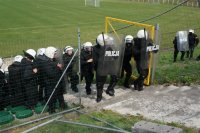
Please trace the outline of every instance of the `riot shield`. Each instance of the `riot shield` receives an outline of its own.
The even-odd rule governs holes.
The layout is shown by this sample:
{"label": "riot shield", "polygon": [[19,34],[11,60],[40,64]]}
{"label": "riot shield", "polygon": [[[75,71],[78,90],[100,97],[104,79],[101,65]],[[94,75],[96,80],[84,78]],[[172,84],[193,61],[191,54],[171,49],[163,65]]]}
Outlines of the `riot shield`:
{"label": "riot shield", "polygon": [[115,36],[112,34],[108,34],[109,37],[105,40],[104,41],[104,45],[100,50],[100,56],[98,62],[98,67],[97,71],[100,76],[113,75],[120,76],[122,67],[124,54],[125,46],[123,39],[125,37],[121,36]]}
{"label": "riot shield", "polygon": [[[142,69],[142,70],[144,69],[148,69],[149,65],[150,51],[148,49],[149,46],[152,46],[151,40],[147,39],[147,40],[144,38],[135,38],[134,40],[133,51],[134,61],[135,59],[137,69]],[[139,71],[141,71],[139,70],[137,70]]]}
{"label": "riot shield", "polygon": [[178,31],[177,34],[177,45],[178,51],[188,51],[189,50],[188,39],[188,35],[187,31]]}

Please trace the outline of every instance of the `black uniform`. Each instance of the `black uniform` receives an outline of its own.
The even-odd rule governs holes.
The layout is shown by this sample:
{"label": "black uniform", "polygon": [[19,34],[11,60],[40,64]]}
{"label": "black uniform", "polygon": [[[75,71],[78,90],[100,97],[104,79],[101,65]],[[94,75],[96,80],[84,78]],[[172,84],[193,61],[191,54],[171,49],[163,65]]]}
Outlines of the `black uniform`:
{"label": "black uniform", "polygon": [[5,87],[6,81],[5,80],[5,76],[4,71],[3,73],[0,69],[0,111],[4,109],[4,107],[6,107],[5,101],[6,102],[5,96],[6,92],[5,91]]}
{"label": "black uniform", "polygon": [[[176,62],[176,58],[177,58],[179,52],[178,50],[177,41],[177,37],[175,37],[173,41],[174,47],[174,62]],[[184,59],[185,51],[180,51],[181,52],[181,56],[180,60],[183,61]]]}
{"label": "black uniform", "polygon": [[24,97],[25,95],[23,90],[21,72],[21,63],[19,62],[15,62],[8,67],[9,74],[9,78],[8,82],[9,80],[10,95],[12,96],[11,103],[12,106],[24,105],[25,104]]}
{"label": "black uniform", "polygon": [[94,66],[93,62],[86,62],[90,59],[93,59],[92,54],[92,52],[91,51],[87,51],[83,49],[81,51],[81,79],[82,81],[83,77],[85,77],[86,85],[86,87],[85,87],[87,95],[91,94],[91,84],[93,80],[94,75],[93,70],[94,72]]}
{"label": "black uniform", "polygon": [[193,56],[194,48],[198,45],[199,41],[199,40],[196,34],[189,32],[188,37],[189,47],[189,51],[187,51],[187,58],[193,58]]}
{"label": "black uniform", "polygon": [[[100,56],[101,55],[103,54],[104,55],[105,50],[98,44],[94,46],[93,51],[94,68],[94,69],[96,72],[96,81],[97,93],[97,97],[96,101],[99,102],[100,102],[102,98],[103,88],[104,85],[106,81],[107,76],[101,76],[98,71],[98,65],[100,64],[98,64]],[[110,79],[110,83],[106,91],[106,93],[110,95],[110,96],[114,96],[114,88],[117,83],[118,79],[117,76],[113,75],[110,75],[111,81]]]}
{"label": "black uniform", "polygon": [[[58,67],[57,66],[58,63],[57,62],[52,60],[45,56],[46,58],[44,65],[42,66],[42,70],[44,75],[43,78],[44,78],[45,90],[45,98],[46,102],[50,97],[56,85],[59,80],[59,79],[62,74],[62,72],[60,68]],[[62,79],[55,91],[50,100],[48,104],[49,106],[49,113],[54,113],[55,111],[55,105],[58,99],[61,108],[64,108],[64,99],[63,95],[64,91],[63,87],[64,87],[63,79]]]}
{"label": "black uniform", "polygon": [[134,82],[134,86],[136,90],[140,91],[143,90],[143,86],[144,80],[148,75],[148,71],[149,71],[148,67],[149,53],[150,52],[146,52],[147,45],[148,46],[152,46],[152,42],[151,44],[150,40],[146,40],[145,38],[134,38],[133,54],[136,65],[136,66],[139,76]]}
{"label": "black uniform", "polygon": [[44,65],[45,65],[46,56],[44,55],[38,55],[35,60],[36,61],[34,61],[36,66],[38,70],[37,74],[38,76],[37,75],[38,79],[37,78],[38,81],[37,82],[39,86],[38,94],[39,98],[39,101],[42,102],[43,102],[44,99],[43,94],[45,88],[44,77],[44,71],[42,70]]}
{"label": "black uniform", "polygon": [[38,93],[37,78],[37,74],[33,72],[34,66],[33,62],[27,58],[23,58],[21,62],[21,72],[22,80],[22,84],[25,94],[25,104],[30,108],[32,108],[37,104],[38,100]]}
{"label": "black uniform", "polygon": [[124,82],[124,87],[130,88],[129,83],[130,78],[132,73],[132,67],[130,63],[131,59],[133,55],[133,44],[131,43],[127,43],[125,49],[124,57],[123,61],[122,72],[121,77],[125,76],[124,75],[124,71],[126,72],[126,76]]}
{"label": "black uniform", "polygon": [[[77,63],[77,58],[75,57],[68,68],[66,73],[67,79],[70,78],[71,86],[71,87],[74,92],[78,92],[78,90],[77,86],[79,82],[79,78],[77,74],[78,73],[74,71],[75,67],[75,63]],[[73,56],[73,53],[72,55],[68,55],[66,52],[64,55],[63,53],[63,60],[65,68],[66,68]]]}

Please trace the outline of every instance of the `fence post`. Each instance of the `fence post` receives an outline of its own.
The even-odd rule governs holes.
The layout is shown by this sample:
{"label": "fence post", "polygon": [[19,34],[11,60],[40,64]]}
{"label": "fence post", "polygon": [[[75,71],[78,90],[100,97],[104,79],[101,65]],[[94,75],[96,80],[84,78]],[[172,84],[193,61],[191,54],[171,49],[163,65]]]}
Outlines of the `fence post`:
{"label": "fence post", "polygon": [[[158,52],[157,54],[153,54],[153,58],[152,71],[151,80],[151,84],[154,84],[155,73],[157,60],[157,56]],[[159,45],[160,44],[159,39],[159,24],[156,24],[155,29],[155,35],[154,42],[155,40],[155,45]]]}
{"label": "fence post", "polygon": [[81,54],[81,48],[80,35],[80,28],[78,28],[78,34],[77,32],[78,38],[78,52],[79,66],[79,83],[78,87],[79,93],[79,105],[81,105],[81,90],[80,86],[81,80],[81,56],[80,58]]}
{"label": "fence post", "polygon": [[75,57],[78,51],[79,50],[76,50],[73,56],[65,69],[59,79],[51,94],[46,103],[45,102],[45,106],[43,108],[41,113],[39,114],[43,114],[43,112],[44,112],[46,108],[49,103],[49,101],[50,101],[52,97],[55,92],[55,90],[56,90],[58,86],[65,74],[69,67],[72,62],[72,61]]}

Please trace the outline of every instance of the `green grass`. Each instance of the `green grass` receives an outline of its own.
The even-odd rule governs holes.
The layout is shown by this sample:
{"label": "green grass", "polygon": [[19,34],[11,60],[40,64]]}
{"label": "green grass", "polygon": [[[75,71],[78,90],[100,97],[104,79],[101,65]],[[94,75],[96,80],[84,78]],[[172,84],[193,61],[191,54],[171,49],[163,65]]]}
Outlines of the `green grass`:
{"label": "green grass", "polygon": [[195,50],[194,54],[194,58],[190,60],[187,58],[185,58],[185,61],[180,61],[180,59],[181,53],[178,54],[177,61],[176,63],[173,63],[173,49],[169,51],[165,52],[163,50],[163,52],[161,51],[159,55],[159,61],[157,62],[155,79],[155,83],[162,84],[167,84],[165,83],[172,84],[176,84],[189,85],[193,83],[194,84],[198,84],[200,83],[200,79],[198,77],[200,74],[200,62],[195,60],[196,57],[200,54],[200,50],[198,46]]}
{"label": "green grass", "polygon": [[[51,133],[94,133],[112,133],[111,131],[107,131],[102,129],[98,129],[80,126],[69,124],[64,123],[60,122],[54,122],[52,123],[47,125],[37,129],[38,130],[34,130],[33,133],[42,133],[46,132]],[[115,113],[111,111],[103,111],[99,112],[93,112],[89,114],[97,118],[99,118],[105,120],[111,124],[112,124],[125,130],[130,131],[131,131],[132,126],[137,122],[138,122],[142,120],[146,120],[141,116],[137,116],[121,115],[117,113]],[[78,122],[95,125],[112,128],[112,127],[109,126],[102,122],[97,121],[88,117],[89,116],[83,115],[79,115],[75,113],[65,114],[64,118],[69,121],[73,121]],[[184,133],[198,133],[198,131],[194,129],[185,127],[185,126],[175,123],[167,123],[167,125],[168,125],[181,128],[183,129]],[[27,127],[19,128],[19,129],[12,131],[17,133],[28,129],[34,125],[30,125]],[[161,122],[155,122],[158,123],[163,123]]]}
{"label": "green grass", "polygon": [[[77,28],[79,27],[81,31],[81,43],[88,41],[95,42],[96,36],[104,30],[104,20],[107,15],[113,17],[133,21],[140,21],[160,13],[173,7],[172,5],[162,4],[156,4],[140,3],[124,0],[105,0],[101,2],[101,6],[99,8],[91,7],[84,7],[84,0],[10,0],[0,0],[0,56],[7,57],[18,54],[22,54],[22,50],[30,48],[36,49],[40,47],[46,47],[51,45],[56,47],[63,48],[67,45],[71,45],[77,48]],[[160,28],[160,49],[173,47],[172,41],[174,38],[176,31],[181,30],[188,30],[189,28],[198,29],[194,31],[200,36],[200,17],[199,8],[195,8],[182,6],[158,18],[145,22],[153,25],[159,22]],[[173,50],[168,50],[168,52],[160,52],[156,75],[157,83],[173,83],[182,82],[184,83],[199,82],[199,78],[190,75],[185,77],[176,76],[184,73],[198,71],[200,64],[194,61],[189,61],[174,63],[172,63],[173,54]],[[135,36],[136,32],[139,28],[135,26],[118,31],[119,34],[131,34]],[[128,25],[113,23],[113,26],[117,29]],[[199,53],[199,47],[195,53],[195,58]]]}
{"label": "green grass", "polygon": [[[142,3],[136,3],[132,1],[114,0],[105,0],[101,2],[101,8],[87,7],[84,6],[84,0],[22,0],[0,0],[0,19],[1,17],[0,26],[0,56],[9,56],[18,54],[22,53],[22,49],[32,48],[36,49],[40,47],[45,47],[51,45],[62,48],[66,45],[70,45],[77,46],[77,28],[80,27],[81,31],[81,42],[90,41],[95,42],[96,36],[104,30],[104,20],[106,16],[109,16],[128,20],[133,21],[140,21],[164,11],[172,7],[171,5],[165,5]],[[179,7],[179,8],[163,16],[153,20],[145,22],[151,24],[159,23],[161,28],[161,33],[176,32],[174,31],[180,30],[199,27],[200,21],[199,8]],[[165,47],[171,46],[171,41],[175,34],[169,34],[171,35],[162,36],[162,46]],[[137,27],[132,27],[132,28],[120,31],[118,33],[131,34],[136,34],[133,29]],[[119,26],[113,25],[117,28]]]}

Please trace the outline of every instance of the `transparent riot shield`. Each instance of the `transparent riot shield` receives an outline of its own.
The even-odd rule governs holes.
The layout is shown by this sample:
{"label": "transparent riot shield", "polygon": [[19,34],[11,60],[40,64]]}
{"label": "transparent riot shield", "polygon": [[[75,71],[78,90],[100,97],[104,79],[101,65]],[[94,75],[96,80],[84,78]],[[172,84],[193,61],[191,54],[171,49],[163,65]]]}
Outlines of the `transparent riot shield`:
{"label": "transparent riot shield", "polygon": [[178,31],[177,34],[177,45],[178,51],[188,51],[189,50],[188,39],[188,35],[187,31]]}
{"label": "transparent riot shield", "polygon": [[134,61],[135,59],[137,71],[140,73],[140,71],[145,70],[143,69],[148,69],[149,65],[149,58],[150,54],[148,50],[147,52],[147,47],[150,46],[150,40],[146,40],[145,38],[135,38],[134,40],[133,51]]}
{"label": "transparent riot shield", "polygon": [[99,59],[97,73],[98,71],[99,75],[104,76],[109,75],[113,75],[120,76],[122,67],[124,54],[125,46],[123,39],[125,37],[121,36],[115,36],[112,34],[107,35],[109,36],[108,39],[104,40],[104,48],[103,46],[100,50],[100,55]]}

